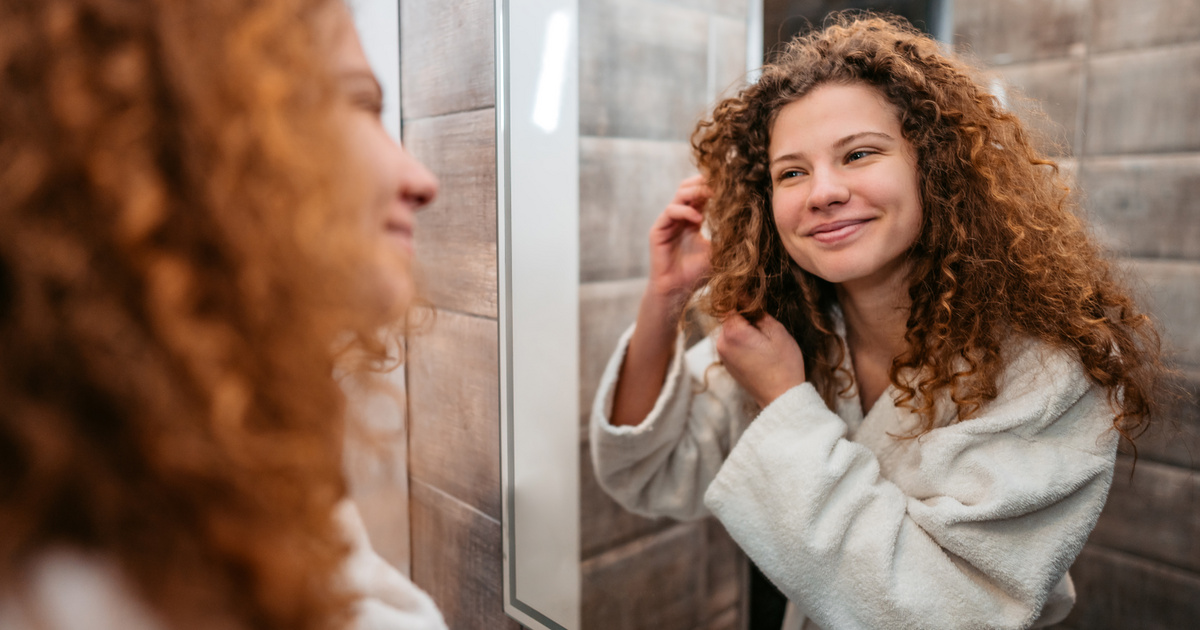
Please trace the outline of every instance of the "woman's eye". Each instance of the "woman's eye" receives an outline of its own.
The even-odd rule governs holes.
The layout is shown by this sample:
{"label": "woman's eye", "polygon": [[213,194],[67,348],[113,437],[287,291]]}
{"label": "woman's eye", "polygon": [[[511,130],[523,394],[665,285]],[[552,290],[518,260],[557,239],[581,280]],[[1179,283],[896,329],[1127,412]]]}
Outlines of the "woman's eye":
{"label": "woman's eye", "polygon": [[867,150],[857,150],[847,155],[847,162],[855,161],[872,154],[874,152]]}
{"label": "woman's eye", "polygon": [[779,177],[780,180],[787,179],[801,175],[801,171],[793,169],[791,170],[787,170],[782,172]]}

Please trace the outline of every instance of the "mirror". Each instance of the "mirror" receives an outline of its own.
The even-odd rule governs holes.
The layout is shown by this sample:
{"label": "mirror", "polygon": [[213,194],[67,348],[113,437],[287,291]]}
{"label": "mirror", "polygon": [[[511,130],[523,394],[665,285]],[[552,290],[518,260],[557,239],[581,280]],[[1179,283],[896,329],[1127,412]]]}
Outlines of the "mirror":
{"label": "mirror", "polygon": [[[741,600],[738,552],[728,539],[709,544],[708,524],[678,526],[625,514],[598,490],[586,454],[586,420],[599,375],[619,333],[630,324],[648,269],[645,234],[681,179],[692,172],[688,135],[717,97],[762,63],[762,4],[760,0],[663,1],[617,0],[545,0],[523,3],[496,0],[496,102],[503,523],[505,612],[528,627],[562,629],[627,627],[621,595],[665,574],[640,560],[635,548],[664,541],[643,557],[682,577],[664,589],[663,622],[669,627],[698,627],[735,610]],[[719,566],[725,579],[710,583],[703,578],[709,566]],[[685,602],[674,596],[686,590],[692,598]],[[719,602],[712,612],[703,603]]]}

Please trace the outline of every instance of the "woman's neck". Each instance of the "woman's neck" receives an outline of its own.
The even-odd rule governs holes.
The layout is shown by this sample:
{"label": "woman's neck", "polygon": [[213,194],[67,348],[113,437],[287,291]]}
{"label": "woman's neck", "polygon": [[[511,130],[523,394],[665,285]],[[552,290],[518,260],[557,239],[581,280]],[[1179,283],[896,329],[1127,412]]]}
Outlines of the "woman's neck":
{"label": "woman's neck", "polygon": [[846,328],[848,349],[851,355],[863,410],[867,413],[889,384],[889,373],[893,360],[907,349],[905,337],[911,302],[907,288],[907,273],[896,273],[885,279],[869,282],[844,283],[837,286],[838,299],[843,313]]}

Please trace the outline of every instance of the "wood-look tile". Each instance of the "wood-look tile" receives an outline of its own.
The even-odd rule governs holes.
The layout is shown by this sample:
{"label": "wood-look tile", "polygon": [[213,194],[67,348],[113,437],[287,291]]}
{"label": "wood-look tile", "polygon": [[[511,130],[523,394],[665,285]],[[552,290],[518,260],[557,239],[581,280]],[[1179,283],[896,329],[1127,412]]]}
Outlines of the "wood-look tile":
{"label": "wood-look tile", "polygon": [[1125,263],[1133,280],[1143,284],[1139,288],[1150,313],[1158,319],[1164,339],[1164,346],[1173,359],[1187,366],[1200,368],[1200,328],[1196,325],[1200,320],[1200,270],[1200,262],[1189,262],[1143,259],[1134,259]]}
{"label": "wood-look tile", "polygon": [[1090,538],[1090,542],[1175,566],[1182,569],[1200,573],[1200,471],[1142,460],[1137,463],[1134,475],[1130,480],[1132,458],[1121,456],[1118,463],[1109,497],[1099,521]]}
{"label": "wood-look tile", "polygon": [[634,278],[646,276],[649,270],[648,233],[653,222],[671,201],[680,181],[698,172],[691,162],[690,146],[686,143],[647,140],[582,137],[580,141],[580,230],[581,282]]}
{"label": "wood-look tile", "polygon": [[[1136,440],[1137,454],[1140,459],[1150,460],[1200,471],[1200,372],[1185,372],[1179,378],[1171,379],[1178,395],[1171,395],[1160,416],[1154,419],[1149,429]],[[1125,451],[1132,451],[1126,447]]]}
{"label": "wood-look tile", "polygon": [[736,608],[730,608],[711,618],[704,627],[705,630],[742,630],[745,626],[740,609]]}
{"label": "wood-look tile", "polygon": [[630,542],[639,537],[668,528],[675,523],[668,518],[649,519],[630,513],[610,498],[596,480],[588,444],[581,443],[580,470],[581,555],[583,560],[587,560],[610,549]]}
{"label": "wood-look tile", "polygon": [[705,538],[702,524],[684,523],[658,533],[640,538],[582,562],[583,584],[582,627],[586,630],[694,630],[701,622]]}
{"label": "wood-look tile", "polygon": [[588,2],[580,5],[580,134],[586,136],[597,136],[686,140],[706,108],[708,19],[707,14],[674,6],[630,0],[609,0],[602,2]]}
{"label": "wood-look tile", "polygon": [[1092,545],[1087,545],[1071,570],[1078,597],[1075,607],[1064,623],[1057,627],[1081,630],[1176,630],[1193,627],[1200,614],[1200,575],[1172,568],[1134,556]]}
{"label": "wood-look tile", "polygon": [[451,630],[520,630],[521,626],[504,613],[502,589],[502,529],[500,523],[439,490],[414,480],[411,490],[412,534],[413,543],[412,576],[414,582],[428,592],[438,606]]}
{"label": "wood-look tile", "polygon": [[714,518],[704,520],[706,537],[707,553],[705,596],[705,613],[708,618],[715,619],[721,617],[726,610],[740,611],[742,601],[747,595],[748,561],[745,555],[729,535],[721,523]]}
{"label": "wood-look tile", "polygon": [[495,106],[494,55],[495,3],[491,0],[405,0],[400,2],[402,115],[407,119],[422,118]]}
{"label": "wood-look tile", "polygon": [[710,102],[733,95],[745,85],[746,73],[747,24],[744,16],[732,18],[715,15],[710,17],[709,46],[710,60],[710,75],[707,95]]}
{"label": "wood-look tile", "polygon": [[1094,0],[1090,47],[1099,52],[1200,40],[1200,4],[1192,0],[1140,0],[1133,2],[1126,0]]}
{"label": "wood-look tile", "polygon": [[645,278],[621,281],[583,284],[580,289],[580,408],[585,424],[590,414],[600,379],[621,334],[635,322],[639,303],[646,284]]}
{"label": "wood-look tile", "polygon": [[1003,67],[996,70],[996,74],[1006,88],[1006,99],[1011,107],[1041,140],[1039,148],[1048,155],[1072,155],[1077,129],[1079,105],[1083,90],[1083,65],[1080,60],[1064,59]]}
{"label": "wood-look tile", "polygon": [[1086,14],[1090,7],[1090,0],[1008,0],[1001,2],[990,0],[956,0],[953,4],[955,47],[966,46],[969,52],[987,64],[998,65],[1024,61],[1082,55],[1084,51]]}
{"label": "wood-look tile", "polygon": [[649,0],[649,2],[676,6],[711,13],[739,18],[744,21],[748,12],[748,0]]}
{"label": "wood-look tile", "polygon": [[418,214],[415,246],[422,293],[439,307],[493,318],[497,317],[497,222],[495,142],[495,112],[493,108],[433,118],[406,122],[404,137],[407,149],[440,179],[440,191],[434,202]]}
{"label": "wood-look tile", "polygon": [[1107,248],[1125,255],[1152,258],[1179,258],[1200,260],[1200,206],[1194,202],[1200,198],[1200,154],[1177,154],[1176,155],[1099,158],[1084,161],[1081,171],[1081,185],[1086,196],[1085,207],[1093,221],[1097,235]]}
{"label": "wood-look tile", "polygon": [[411,477],[440,489],[496,520],[501,515],[498,347],[498,326],[497,321],[441,311],[428,331],[413,336],[408,340],[409,444],[409,472]]}
{"label": "wood-look tile", "polygon": [[1085,155],[1192,151],[1200,150],[1200,43],[1093,57],[1089,62]]}

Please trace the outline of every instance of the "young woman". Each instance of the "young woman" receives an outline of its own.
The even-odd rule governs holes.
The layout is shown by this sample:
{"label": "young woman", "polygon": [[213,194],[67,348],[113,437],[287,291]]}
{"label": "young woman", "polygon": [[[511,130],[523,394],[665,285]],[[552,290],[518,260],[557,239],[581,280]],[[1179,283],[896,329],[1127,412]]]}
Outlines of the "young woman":
{"label": "young woman", "polygon": [[[692,141],[703,176],[685,181],[650,232],[652,274],[634,328],[622,338],[605,373],[593,410],[591,434],[596,473],[604,489],[631,512],[687,519],[715,515],[761,570],[793,603],[790,623],[808,628],[1022,628],[1047,626],[1065,617],[1075,600],[1069,569],[1097,520],[1110,486],[1118,439],[1137,435],[1151,414],[1160,362],[1157,335],[1118,283],[1084,228],[1056,166],[1037,151],[1025,127],[932,40],[903,23],[868,16],[842,15],[823,30],[794,41],[751,87],[719,103]],[[690,295],[721,324],[713,335],[686,352],[677,322]]]}
{"label": "young woman", "polygon": [[340,0],[230,0],[221,2],[34,0],[0,3],[0,283],[0,600],[0,627],[48,629],[247,628],[445,628],[431,601],[370,551],[354,509],[347,505],[341,464],[344,399],[332,376],[334,343],[355,332],[364,338],[405,310],[414,292],[410,268],[413,214],[437,193],[433,176],[388,138],[379,120],[380,93]]}

